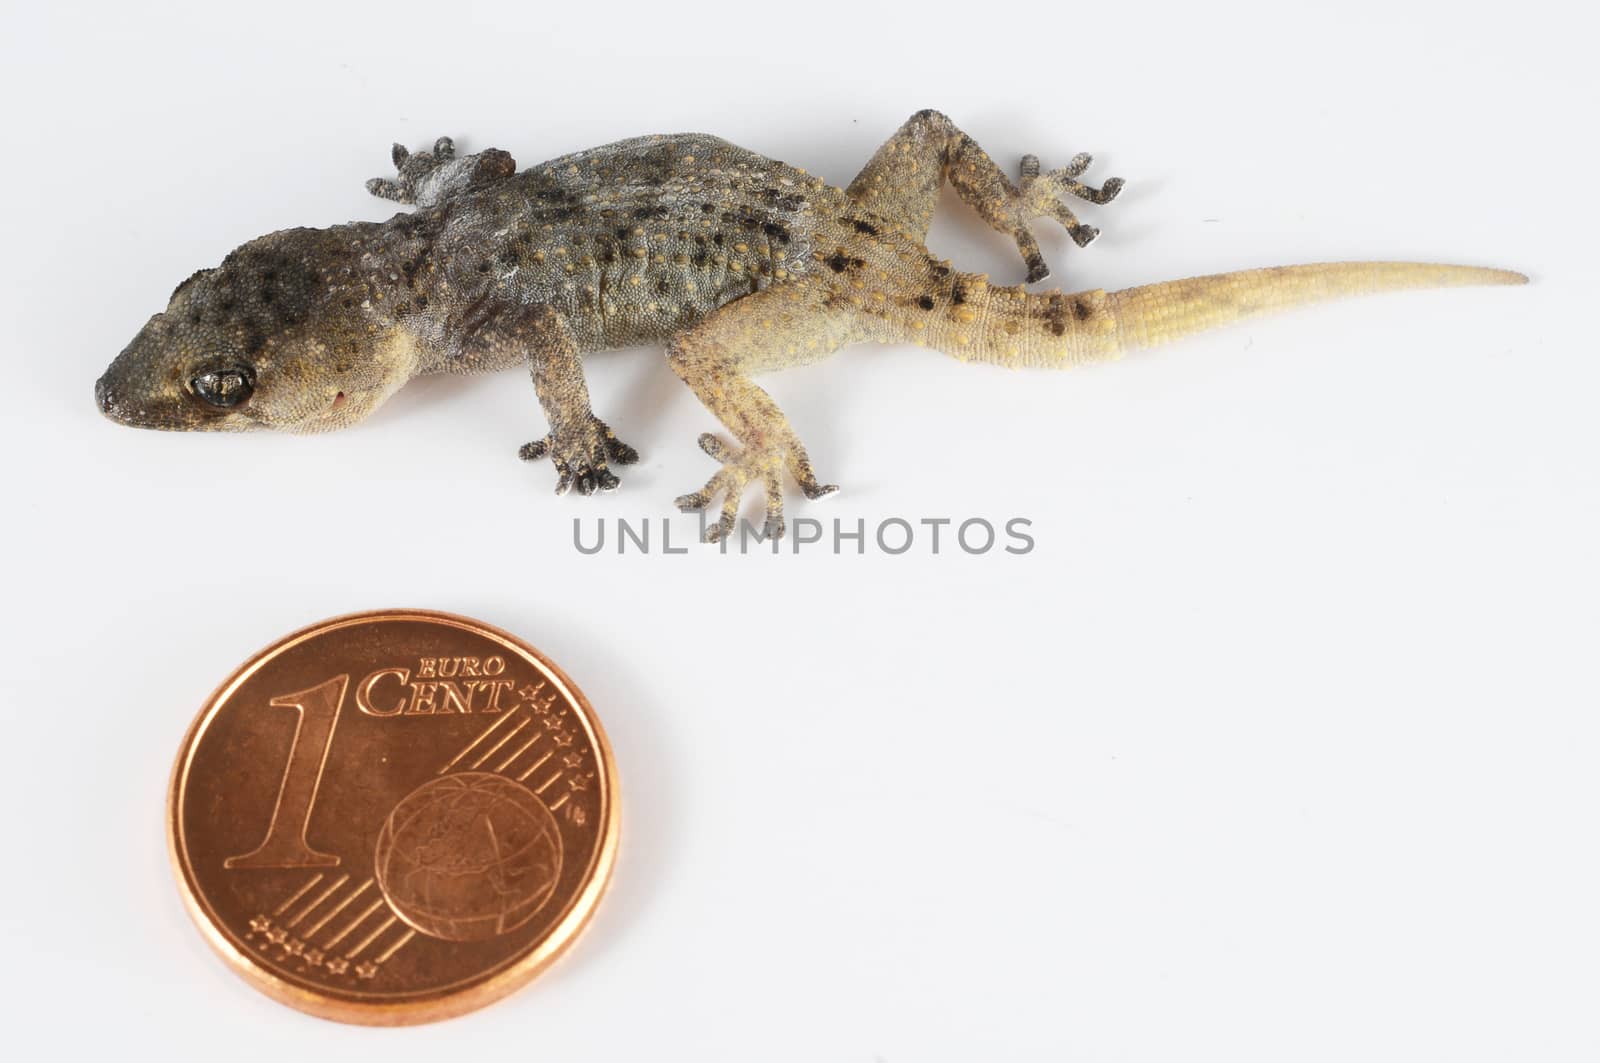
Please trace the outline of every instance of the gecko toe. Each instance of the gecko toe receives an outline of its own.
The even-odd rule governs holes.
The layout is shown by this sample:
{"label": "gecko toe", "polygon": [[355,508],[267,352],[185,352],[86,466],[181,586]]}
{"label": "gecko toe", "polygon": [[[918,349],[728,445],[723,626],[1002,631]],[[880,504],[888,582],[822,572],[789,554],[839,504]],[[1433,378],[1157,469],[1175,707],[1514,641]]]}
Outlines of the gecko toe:
{"label": "gecko toe", "polygon": [[701,511],[708,505],[710,500],[706,491],[700,491],[680,496],[673,502],[680,512],[688,513]]}
{"label": "gecko toe", "polygon": [[640,459],[640,455],[636,449],[612,436],[607,439],[605,445],[608,457],[618,465],[629,465],[637,463]]}
{"label": "gecko toe", "polygon": [[608,425],[598,418],[593,418],[593,426],[598,433],[600,445],[596,453],[597,462],[602,466],[606,459],[620,465],[629,465],[639,462],[639,454],[637,450],[619,439]]}
{"label": "gecko toe", "polygon": [[808,500],[815,501],[826,497],[839,491],[839,484],[825,484],[813,483],[808,485],[802,483],[802,490]]}
{"label": "gecko toe", "polygon": [[702,433],[698,438],[697,442],[703,452],[716,461],[728,463],[734,460],[736,456],[735,451],[721,439],[712,433]]}
{"label": "gecko toe", "polygon": [[708,527],[705,533],[703,541],[707,543],[715,543],[732,538],[737,518],[737,501],[731,504],[725,503],[722,513],[717,523]]}

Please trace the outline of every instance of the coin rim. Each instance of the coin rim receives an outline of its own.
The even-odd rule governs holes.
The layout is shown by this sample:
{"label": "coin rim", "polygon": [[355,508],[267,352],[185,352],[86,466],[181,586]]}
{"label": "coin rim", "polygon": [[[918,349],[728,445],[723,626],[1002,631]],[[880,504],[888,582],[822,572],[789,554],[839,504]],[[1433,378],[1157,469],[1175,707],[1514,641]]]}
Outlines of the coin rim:
{"label": "coin rim", "polygon": [[[620,823],[620,805],[615,763],[606,733],[587,698],[563,671],[533,646],[500,628],[466,616],[426,609],[381,609],[338,615],[298,629],[253,654],[211,693],[188,728],[173,765],[167,789],[166,830],[169,857],[186,910],[212,949],[254,988],[290,1007],[325,1019],[362,1025],[389,1026],[421,1024],[462,1015],[505,997],[536,977],[569,948],[592,918],[614,870]],[[522,956],[482,980],[417,999],[385,1002],[351,1000],[308,989],[281,977],[235,944],[209,912],[184,849],[181,804],[189,764],[201,735],[226,698],[265,663],[300,642],[327,631],[374,620],[419,620],[442,623],[499,641],[546,672],[579,709],[591,733],[603,772],[607,806],[599,845],[589,877],[560,922]]]}

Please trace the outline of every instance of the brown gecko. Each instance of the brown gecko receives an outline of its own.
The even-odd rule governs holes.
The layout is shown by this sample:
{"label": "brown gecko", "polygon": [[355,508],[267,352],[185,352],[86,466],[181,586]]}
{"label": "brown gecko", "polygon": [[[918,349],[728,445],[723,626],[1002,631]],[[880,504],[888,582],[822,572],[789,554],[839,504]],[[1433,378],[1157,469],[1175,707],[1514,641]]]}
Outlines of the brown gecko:
{"label": "brown gecko", "polygon": [[524,460],[553,459],[559,492],[609,490],[619,484],[612,468],[638,459],[591,410],[580,359],[588,352],[666,340],[668,363],[735,438],[734,446],[705,433],[699,445],[723,467],[703,488],[676,500],[681,509],[701,510],[721,497],[721,515],[707,539],[730,535],[747,485],[766,491],[766,534],[781,535],[784,472],[813,500],[836,489],[819,481],[793,428],[753,375],[817,361],[856,341],[915,342],[968,361],[1050,369],[1097,361],[1289,305],[1381,289],[1526,282],[1519,273],[1473,267],[1380,262],[1307,265],[1244,271],[1107,292],[1030,292],[952,269],[923,244],[941,188],[947,182],[988,224],[1016,241],[1031,283],[1049,275],[1028,223],[1053,218],[1083,247],[1098,234],[1068,207],[1073,199],[1104,205],[1116,196],[1122,182],[1081,183],[1089,155],[1049,172],[1025,155],[1017,185],[947,117],[929,109],[910,117],[845,189],[712,136],[693,134],[636,138],[562,157],[518,173],[511,155],[497,149],[459,157],[446,137],[417,155],[394,146],[398,178],[369,181],[373,194],[416,207],[385,222],[286,230],[255,239],[182,283],[95,385],[104,414],[125,425],[176,430],[331,430],[361,421],[414,375],[529,367],[549,433],[520,449]]}

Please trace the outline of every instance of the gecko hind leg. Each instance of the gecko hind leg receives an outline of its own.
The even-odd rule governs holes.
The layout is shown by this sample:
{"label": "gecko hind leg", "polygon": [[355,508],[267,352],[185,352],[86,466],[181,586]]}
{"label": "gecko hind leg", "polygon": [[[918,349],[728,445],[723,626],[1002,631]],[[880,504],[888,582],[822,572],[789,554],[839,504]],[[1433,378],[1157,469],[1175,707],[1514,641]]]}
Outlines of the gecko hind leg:
{"label": "gecko hind leg", "polygon": [[1120,178],[1108,178],[1098,189],[1078,181],[1093,159],[1087,154],[1076,155],[1064,168],[1042,173],[1038,156],[1023,156],[1020,185],[1014,185],[990,156],[970,137],[939,111],[925,110],[913,115],[877,152],[849,186],[846,193],[873,212],[893,220],[919,240],[925,239],[943,185],[947,180],[965,203],[972,207],[990,227],[1013,238],[1026,265],[1028,282],[1045,279],[1050,273],[1027,223],[1039,218],[1052,218],[1062,225],[1080,248],[1097,237],[1099,230],[1078,220],[1066,203],[1068,196],[1100,205],[1112,201],[1124,185]]}
{"label": "gecko hind leg", "polygon": [[669,364],[738,441],[732,447],[708,432],[699,438],[701,449],[723,466],[700,490],[677,498],[681,511],[704,511],[720,496],[722,503],[718,522],[706,530],[706,542],[722,541],[733,535],[744,490],[759,483],[765,492],[765,537],[777,538],[783,534],[783,473],[791,475],[808,498],[817,499],[834,492],[838,487],[821,483],[800,440],[772,398],[749,378],[752,373],[806,364],[826,358],[846,344],[864,336],[858,320],[831,304],[823,287],[792,280],[728,303],[674,338],[668,348]]}

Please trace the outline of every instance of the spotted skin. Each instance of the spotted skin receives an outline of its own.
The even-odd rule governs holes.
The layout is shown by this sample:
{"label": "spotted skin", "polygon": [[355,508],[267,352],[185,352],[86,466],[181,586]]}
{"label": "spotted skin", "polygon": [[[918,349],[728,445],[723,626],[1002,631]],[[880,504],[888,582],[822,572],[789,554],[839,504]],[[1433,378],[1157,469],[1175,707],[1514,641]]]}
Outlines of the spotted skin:
{"label": "spotted skin", "polygon": [[1088,155],[1050,172],[1026,155],[1015,184],[973,140],[937,111],[912,115],[845,189],[707,134],[648,136],[568,155],[523,171],[499,148],[461,156],[447,137],[423,152],[394,148],[395,177],[370,180],[371,193],[415,208],[385,221],[268,233],[186,280],[96,382],[96,400],[107,417],[124,424],[159,429],[324,431],[355,424],[414,376],[527,367],[550,429],[520,456],[555,464],[558,491],[610,491],[637,454],[591,409],[581,358],[595,351],[664,341],[669,364],[734,438],[701,437],[701,446],[722,468],[700,489],[677,499],[685,510],[721,506],[707,538],[731,534],[747,487],[764,492],[767,534],[782,534],[785,476],[814,499],[836,489],[819,480],[794,429],[752,375],[822,360],[853,341],[911,342],[975,362],[1053,368],[1092,361],[1299,302],[1386,288],[1522,282],[1520,274],[1466,267],[1387,263],[1346,263],[1247,271],[1112,292],[1035,293],[955,270],[929,253],[923,242],[942,187],[947,184],[992,227],[1015,241],[1030,281],[1048,274],[1029,224],[1042,219],[1061,224],[1081,247],[1098,235],[1068,204],[1110,202],[1122,183],[1083,184]]}

